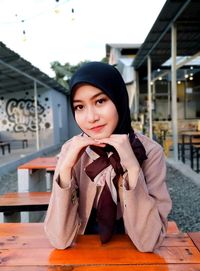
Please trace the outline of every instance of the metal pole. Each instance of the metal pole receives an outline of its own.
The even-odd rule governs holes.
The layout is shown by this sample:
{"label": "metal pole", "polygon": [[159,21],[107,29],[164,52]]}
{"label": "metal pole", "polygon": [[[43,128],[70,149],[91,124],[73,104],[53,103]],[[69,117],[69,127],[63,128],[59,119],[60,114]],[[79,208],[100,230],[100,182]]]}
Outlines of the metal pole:
{"label": "metal pole", "polygon": [[148,104],[149,126],[149,136],[152,140],[153,137],[152,128],[152,102],[151,87],[151,59],[149,55],[147,59],[148,65]]}
{"label": "metal pole", "polygon": [[136,86],[135,91],[135,98],[134,102],[135,100],[134,107],[134,117],[138,118],[139,110],[139,75],[137,71],[135,71],[135,82]]}
{"label": "metal pole", "polygon": [[175,25],[173,24],[172,23],[171,32],[171,50],[172,60],[171,73],[172,83],[171,81],[172,87],[171,86],[172,94],[172,122],[173,140],[174,160],[177,161],[178,161],[178,138],[177,119],[177,95],[176,70],[176,62],[177,44],[177,30]]}
{"label": "metal pole", "polygon": [[38,113],[37,98],[37,83],[38,82],[34,81],[34,99],[35,113],[35,117],[36,133],[36,149],[39,150],[40,150],[39,137],[39,126],[38,117]]}
{"label": "metal pole", "polygon": [[168,117],[171,116],[171,94],[170,87],[170,83],[169,78],[167,83],[168,95]]}

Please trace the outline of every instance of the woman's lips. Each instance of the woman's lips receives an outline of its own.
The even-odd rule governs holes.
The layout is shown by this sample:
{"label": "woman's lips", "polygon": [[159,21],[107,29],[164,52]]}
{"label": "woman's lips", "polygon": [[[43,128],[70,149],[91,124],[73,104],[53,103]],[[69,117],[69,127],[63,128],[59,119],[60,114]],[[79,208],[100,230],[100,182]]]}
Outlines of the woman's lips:
{"label": "woman's lips", "polygon": [[104,127],[106,125],[101,125],[93,127],[89,130],[96,132],[97,132],[101,131]]}

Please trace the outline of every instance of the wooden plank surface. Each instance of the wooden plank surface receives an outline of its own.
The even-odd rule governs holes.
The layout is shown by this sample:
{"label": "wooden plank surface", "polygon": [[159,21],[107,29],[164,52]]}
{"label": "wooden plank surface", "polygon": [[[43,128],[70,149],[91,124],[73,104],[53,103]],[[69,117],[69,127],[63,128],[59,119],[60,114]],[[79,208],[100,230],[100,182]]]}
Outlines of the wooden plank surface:
{"label": "wooden plank surface", "polygon": [[[81,241],[80,239],[79,242],[74,247],[63,250],[58,250],[50,248],[43,248],[29,249],[25,248],[15,249],[0,249],[0,266],[10,266],[40,265],[70,265],[74,266],[79,265],[128,265],[160,264],[192,264],[190,263],[200,264],[199,251],[194,247],[161,247],[157,253],[144,253],[140,252],[133,247],[133,248],[110,247],[109,245],[103,247],[101,244],[99,248],[88,248],[86,244],[82,249],[79,245]],[[87,237],[81,240],[87,243]]]}
{"label": "wooden plank surface", "polygon": [[42,223],[29,223],[25,224],[21,223],[5,223],[0,225],[0,267],[5,266],[51,266],[63,265],[70,266],[86,266],[88,265],[101,267],[104,265],[146,265],[144,264],[163,266],[161,265],[172,264],[176,266],[186,264],[200,264],[200,253],[188,236],[182,233],[172,234],[168,234],[160,249],[152,253],[143,253],[138,251],[126,235],[120,236],[114,236],[111,242],[103,245],[100,242],[98,235],[89,235],[79,236],[73,247],[63,250],[58,250],[53,248],[45,236]]}
{"label": "wooden plank surface", "polygon": [[188,234],[194,243],[195,245],[199,250],[200,252],[200,232],[189,232]]}
{"label": "wooden plank surface", "polygon": [[175,270],[199,270],[200,264],[200,253],[188,235],[180,232],[176,233],[168,233],[161,247],[153,253],[143,253],[138,251],[129,239],[127,235],[114,235],[112,241],[106,244],[102,245],[98,235],[86,235],[78,236],[77,240],[72,247],[64,250],[57,250],[52,247],[45,235],[43,227],[43,223],[2,223],[0,226],[0,265],[1,271],[13,270],[17,271],[16,266],[20,267],[20,270],[64,270],[85,271],[106,270],[110,271],[119,270],[127,271],[132,270],[156,271]]}
{"label": "wooden plank surface", "polygon": [[179,233],[180,231],[175,221],[169,221],[168,223],[168,227],[167,232],[170,233]]}
{"label": "wooden plank surface", "polygon": [[125,271],[199,271],[199,264],[168,264],[164,265],[134,265],[136,266],[130,265],[116,265],[109,266],[109,265],[86,266],[54,266],[56,265],[48,266],[16,266],[12,267],[12,266],[7,267],[5,266],[1,266],[1,271],[73,271]]}
{"label": "wooden plank surface", "polygon": [[52,170],[55,169],[56,165],[58,160],[56,156],[52,157],[39,157],[28,162],[18,167],[18,169],[47,169],[47,168]]}
{"label": "wooden plank surface", "polygon": [[0,196],[0,211],[3,212],[9,212],[26,211],[30,210],[28,211],[38,210],[39,207],[40,211],[42,209],[46,210],[48,206],[50,198],[51,193],[49,192],[29,192],[21,193],[15,192],[17,193],[7,193],[3,195]]}
{"label": "wooden plank surface", "polygon": [[[1,223],[0,226],[0,231],[1,243],[3,247],[12,248],[23,248],[27,247],[30,248],[37,248],[39,243],[41,247],[47,248],[51,248],[52,247],[49,242],[45,235],[43,223],[10,223],[6,224]],[[182,247],[180,246],[186,247],[185,246],[189,247],[194,246],[193,242],[190,239],[186,234],[182,233],[172,233],[172,228],[170,228],[170,225],[174,225],[171,223],[169,223],[169,233],[167,235],[162,245],[163,246],[177,246]],[[126,247],[132,248],[132,243],[127,236],[122,235],[123,236],[116,241],[115,238],[113,238],[111,245],[115,246],[117,241],[117,246],[128,248]],[[94,238],[91,234],[87,238],[89,244],[87,245],[92,248],[99,247],[99,242],[98,237]],[[84,242],[79,244],[80,246],[84,245]],[[173,237],[176,234],[176,238]],[[84,239],[84,236],[80,237]]]}

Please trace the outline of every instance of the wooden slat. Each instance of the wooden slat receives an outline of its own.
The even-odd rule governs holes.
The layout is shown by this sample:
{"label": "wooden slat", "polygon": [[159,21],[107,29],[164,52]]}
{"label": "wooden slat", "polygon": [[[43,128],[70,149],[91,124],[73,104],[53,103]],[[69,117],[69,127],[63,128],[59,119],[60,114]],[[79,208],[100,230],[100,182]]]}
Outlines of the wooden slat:
{"label": "wooden slat", "polygon": [[17,193],[7,193],[3,195],[0,196],[0,212],[8,212],[27,211],[42,210],[46,210],[48,206],[51,193],[49,192],[29,192],[21,193],[15,192]]}
{"label": "wooden slat", "polygon": [[[138,251],[134,248],[112,248],[108,246],[105,247],[93,248],[88,249],[86,245],[84,249],[79,247],[79,243],[75,247],[64,250],[56,250],[51,248],[21,249],[0,249],[0,265],[5,266],[22,265],[20,266],[29,265],[101,265],[116,265],[116,263],[120,265],[133,265],[150,264],[148,265],[157,264],[181,264],[185,263],[189,264],[193,263],[200,264],[199,251],[194,247],[187,248],[181,247],[182,248],[176,247],[161,247],[157,253],[143,253]],[[86,238],[83,242],[87,242]]]}
{"label": "wooden slat", "polygon": [[189,232],[188,234],[194,243],[195,245],[199,250],[200,252],[200,232]]}
{"label": "wooden slat", "polygon": [[55,169],[57,162],[57,157],[39,157],[37,158],[32,160],[18,167],[18,169],[45,169],[50,168],[51,170]]}
{"label": "wooden slat", "polygon": [[10,267],[12,266],[6,267],[2,267],[1,265],[1,271],[19,271],[17,270],[24,271],[76,271],[199,271],[199,264],[170,264],[168,265],[135,265],[137,266],[129,265],[114,265],[110,266],[106,265],[90,266],[73,266],[75,267],[69,266],[37,266],[18,266]]}
{"label": "wooden slat", "polygon": [[179,233],[180,231],[175,221],[169,221],[168,224],[167,233]]}
{"label": "wooden slat", "polygon": [[[37,248],[39,243],[41,248],[50,248],[52,247],[46,237],[44,233],[45,232],[37,234],[34,230],[31,234],[15,235],[5,235],[1,236],[1,240],[0,243],[4,246],[8,248]],[[190,239],[186,234],[182,234],[182,236],[178,235],[175,239],[173,234],[173,236],[167,236],[162,244],[162,247],[195,247]],[[117,238],[113,237],[111,244],[114,249],[117,246],[121,248],[127,248],[132,249],[133,245],[131,241],[129,241],[127,236],[117,236]],[[98,240],[94,239],[93,235],[89,235],[86,239],[89,244],[88,247],[90,249],[94,249],[99,248],[99,244]],[[79,243],[79,247],[85,247],[85,243]],[[80,237],[83,238],[83,236]]]}
{"label": "wooden slat", "polygon": [[[44,227],[43,223],[11,223],[7,224],[0,224],[1,244],[9,248],[26,248],[24,247],[34,248],[38,247],[38,243],[40,243],[41,247],[45,247],[47,248],[51,246],[45,235],[44,231]],[[185,247],[185,246],[189,247],[194,246],[187,234],[182,233],[176,234],[176,238],[174,238],[175,233],[171,233],[166,236],[162,246],[181,246]],[[113,246],[117,245],[121,247],[121,248],[126,247],[132,248],[132,243],[127,236],[122,235],[121,237],[117,239],[114,237],[112,240],[112,244]],[[99,247],[98,237],[96,240],[92,235],[88,235],[87,239],[89,243],[90,247],[95,249],[95,246]],[[81,246],[83,243],[78,244]]]}
{"label": "wooden slat", "polygon": [[[6,247],[11,248],[17,248],[30,247],[34,248],[38,247],[38,243],[41,243],[41,247],[51,247],[51,246],[45,235],[43,223],[11,223],[7,224],[0,224],[1,241]],[[162,246],[181,246],[185,247],[185,246],[189,247],[194,246],[187,234],[180,233],[173,236],[176,234],[168,234],[163,243]],[[109,244],[114,247],[118,245],[119,247],[123,248],[127,248],[127,247],[131,248],[133,247],[132,243],[126,235],[122,235],[120,238],[113,237],[112,242]],[[93,235],[87,236],[88,245],[92,248],[99,247],[99,239],[97,236],[95,239]],[[80,247],[85,245],[83,241],[79,245]],[[85,238],[83,236],[79,238]]]}

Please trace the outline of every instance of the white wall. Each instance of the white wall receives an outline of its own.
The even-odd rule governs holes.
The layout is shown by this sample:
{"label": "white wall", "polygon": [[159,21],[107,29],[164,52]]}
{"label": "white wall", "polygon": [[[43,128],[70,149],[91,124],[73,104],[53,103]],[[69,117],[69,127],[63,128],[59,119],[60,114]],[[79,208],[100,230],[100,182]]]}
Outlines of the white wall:
{"label": "white wall", "polygon": [[68,122],[69,122],[68,111],[67,106],[68,108],[67,101],[68,97],[65,95],[56,91],[52,90],[51,93],[51,102],[53,125],[53,142],[54,144],[58,144],[67,140],[69,135],[69,131]]}

